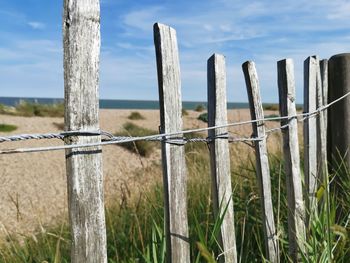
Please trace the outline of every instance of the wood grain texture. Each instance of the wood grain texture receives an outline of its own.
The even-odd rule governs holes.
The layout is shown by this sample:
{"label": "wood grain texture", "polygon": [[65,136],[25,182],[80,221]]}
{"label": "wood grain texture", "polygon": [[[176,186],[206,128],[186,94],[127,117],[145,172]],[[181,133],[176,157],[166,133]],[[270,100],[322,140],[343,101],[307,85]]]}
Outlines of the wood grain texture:
{"label": "wood grain texture", "polygon": [[[328,59],[324,59],[320,61],[320,71],[322,86],[323,101],[323,105],[327,105],[328,103]],[[324,125],[324,129],[325,133],[324,135],[325,139],[324,145],[326,161],[326,166],[325,168],[328,173],[328,148],[327,139],[328,133],[327,135],[328,125],[328,110],[324,110],[326,111],[323,111]]]}
{"label": "wood grain texture", "polygon": [[[165,229],[167,245],[167,261],[174,263],[190,262],[190,256],[187,215],[187,180],[184,150],[184,146],[170,144],[162,141],[162,155],[163,173],[165,206]],[[182,118],[181,88],[179,58],[176,35],[176,31],[172,28],[162,24],[156,23],[154,26],[154,40],[156,52],[160,106],[160,111],[161,133],[169,133],[181,131],[183,127]]]}
{"label": "wood grain texture", "polygon": [[[317,131],[317,178],[318,186],[324,184],[327,171],[327,151],[326,147],[327,133],[325,122],[325,115],[326,111],[320,111],[318,116],[316,117]],[[320,108],[325,105],[324,98],[324,93],[322,75],[320,65],[320,61],[318,56],[314,56],[316,63],[316,109]]]}
{"label": "wood grain texture", "polygon": [[[324,105],[327,105],[328,103],[328,60],[326,59],[324,59],[320,61],[320,66],[321,76],[323,95],[323,101]],[[325,125],[327,130],[328,116],[328,110],[324,111]]]}
{"label": "wood grain texture", "polygon": [[[98,0],[75,1],[71,0],[64,0],[63,27],[65,106],[65,130],[99,130],[99,116],[98,111],[99,107],[98,94],[99,70],[100,36],[100,8]],[[66,165],[68,188],[68,196],[69,214],[72,237],[71,262],[107,262],[105,218],[104,213],[103,180],[101,147],[91,147],[89,148],[77,148],[66,151]],[[76,144],[101,142],[100,136],[70,136],[64,140],[66,144]]]}
{"label": "wood grain texture", "polygon": [[[218,138],[209,143],[211,170],[213,202],[215,215],[223,218],[220,235],[218,239],[223,249],[224,254],[220,258],[220,262],[237,262],[236,242],[235,238],[234,215],[231,180],[230,162],[230,158],[228,140]],[[226,89],[226,76],[225,59],[223,55],[215,54],[207,61],[208,95],[208,127],[227,124],[227,112]],[[227,128],[213,129],[208,131],[208,136],[212,138],[219,135],[223,135],[227,134]]]}
{"label": "wood grain texture", "polygon": [[[262,211],[262,218],[264,229],[264,233],[266,257],[270,262],[279,262],[279,247],[275,225],[271,192],[271,184],[269,164],[266,140],[265,125],[263,121],[252,123],[253,133],[254,137],[262,138],[261,141],[257,141],[254,143],[256,158],[256,170],[261,199]],[[254,62],[248,61],[242,65],[245,78],[250,108],[251,118],[253,120],[264,119],[264,114],[260,94],[259,81]]]}
{"label": "wood grain texture", "polygon": [[[288,225],[289,253],[294,263],[300,261],[300,253],[305,253],[305,242],[306,238],[305,233],[305,207],[303,198],[302,183],[300,167],[298,133],[297,118],[291,118],[280,121],[282,126],[289,124],[286,128],[282,129],[283,139],[283,150],[285,162],[285,168],[288,208]],[[294,70],[293,61],[290,59],[286,59],[278,62],[278,85],[279,93],[280,115],[283,116],[292,116],[296,114],[295,99],[295,91]]]}
{"label": "wood grain texture", "polygon": [[[314,117],[304,119],[304,131],[303,129],[304,137],[304,171],[306,190],[306,194],[308,198],[306,199],[307,207],[308,214],[311,215],[316,209],[317,204],[316,195],[318,182],[317,175],[317,122],[315,117]],[[312,57],[308,57],[304,62],[304,112],[306,113],[311,112],[316,110],[316,98],[317,72],[318,64],[316,58]]]}

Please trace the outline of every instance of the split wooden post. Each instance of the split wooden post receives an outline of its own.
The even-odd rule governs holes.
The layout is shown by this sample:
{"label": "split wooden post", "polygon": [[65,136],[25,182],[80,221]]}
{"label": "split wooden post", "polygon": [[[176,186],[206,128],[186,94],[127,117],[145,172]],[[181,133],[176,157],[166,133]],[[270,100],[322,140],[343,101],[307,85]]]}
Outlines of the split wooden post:
{"label": "split wooden post", "polygon": [[[328,60],[326,59],[324,59],[320,61],[321,80],[322,82],[323,100],[323,104],[326,105],[328,104]],[[328,121],[328,117],[327,119],[328,114],[328,110],[325,110],[324,113],[324,123],[326,131],[327,131]],[[327,147],[327,141],[326,143],[326,149]],[[327,136],[327,133],[326,134]],[[327,154],[326,155],[327,157]]]}
{"label": "split wooden post", "polygon": [[[306,199],[308,214],[311,215],[316,211],[317,205],[317,201],[316,197],[318,181],[317,176],[317,122],[315,116],[311,117],[307,117],[304,121],[304,171],[306,190]],[[316,86],[318,62],[315,57],[308,57],[304,62],[304,112],[308,113],[312,112],[316,110]]]}
{"label": "split wooden post", "polygon": [[[187,180],[184,150],[184,145],[178,145],[163,141],[162,144],[162,157],[163,171],[164,191],[165,213],[165,229],[167,248],[167,261],[174,263],[183,263],[190,262],[190,252],[188,232],[187,211]],[[156,23],[154,26],[154,40],[156,53],[160,106],[160,120],[161,124],[160,129],[160,133],[171,133],[181,131],[183,127],[182,118],[181,84],[179,59],[176,35],[176,31],[172,28],[162,24]]]}
{"label": "split wooden post", "polygon": [[[100,11],[99,0],[80,1],[64,0],[63,28],[64,40],[64,75],[65,97],[65,130],[72,131],[99,131],[99,108],[98,91],[99,69],[100,37]],[[71,262],[75,263],[82,262],[86,263],[101,262],[107,262],[106,239],[103,188],[102,155],[101,147],[66,149],[66,167],[68,186],[68,205],[72,239]],[[97,143],[101,141],[100,136],[77,136],[65,137],[65,144],[76,144]]]}
{"label": "split wooden post", "polygon": [[[327,172],[327,152],[326,145],[327,135],[325,121],[325,115],[326,111],[321,110],[316,118],[317,126],[317,162],[318,160],[317,167],[317,179],[318,185],[322,185],[325,183],[325,179]],[[325,104],[324,99],[324,90],[323,86],[324,76],[322,78],[321,65],[318,56],[314,56],[316,63],[316,108],[318,109],[322,108]]]}
{"label": "split wooden post", "polygon": [[[320,61],[320,71],[322,88],[323,100],[323,106],[327,105],[328,103],[328,59],[324,59]],[[328,121],[328,109],[324,111],[323,110],[324,125],[325,135],[324,133],[325,138],[324,145],[325,151],[326,163],[325,170],[326,168],[326,173],[328,173],[328,145],[327,141]]]}
{"label": "split wooden post", "polygon": [[[227,137],[227,127],[208,130],[208,136],[212,139],[209,144],[211,168],[212,187],[213,201],[215,216],[223,217],[220,233],[218,239],[223,250],[223,254],[220,258],[220,262],[232,263],[237,261],[236,242],[235,238],[234,213],[232,193],[229,147]],[[226,89],[226,78],[225,57],[219,54],[215,54],[209,58],[207,65],[208,101],[208,127],[227,124],[227,112]],[[225,138],[217,138],[222,135]]]}
{"label": "split wooden post", "polygon": [[[332,214],[331,213],[330,208],[330,187],[328,170],[327,141],[327,110],[321,110],[317,119],[317,130],[318,128],[317,137],[317,152],[319,180],[324,190],[322,196],[317,196],[317,198],[322,197],[321,201],[322,200],[328,215]],[[317,108],[320,108],[328,104],[328,59],[318,61],[317,88]],[[326,217],[327,222],[327,226],[324,230],[327,234],[328,241],[332,240],[331,239],[331,227],[330,216]],[[330,242],[327,242],[328,255],[332,255],[332,245]]]}
{"label": "split wooden post", "polygon": [[[299,262],[298,250],[301,253],[305,253],[305,243],[306,239],[305,232],[305,208],[303,199],[302,182],[300,168],[297,119],[292,117],[291,118],[281,120],[283,139],[283,150],[285,162],[286,183],[288,207],[288,226],[289,248],[289,253],[294,263],[295,262]],[[295,97],[295,92],[294,69],[293,62],[290,58],[284,60],[278,61],[278,81],[279,97],[280,113],[281,117],[288,116],[296,116]]]}
{"label": "split wooden post", "polygon": [[[264,121],[252,122],[253,134],[255,138],[260,138],[262,139],[254,142],[256,158],[256,168],[258,183],[260,191],[262,210],[263,214],[262,219],[264,227],[266,257],[270,262],[279,262],[279,247],[275,225],[271,192],[271,184],[270,173],[266,140],[265,126]],[[245,78],[250,107],[251,119],[256,120],[263,119],[264,117],[263,109],[260,95],[258,75],[257,74],[254,62],[248,61],[242,65]]]}

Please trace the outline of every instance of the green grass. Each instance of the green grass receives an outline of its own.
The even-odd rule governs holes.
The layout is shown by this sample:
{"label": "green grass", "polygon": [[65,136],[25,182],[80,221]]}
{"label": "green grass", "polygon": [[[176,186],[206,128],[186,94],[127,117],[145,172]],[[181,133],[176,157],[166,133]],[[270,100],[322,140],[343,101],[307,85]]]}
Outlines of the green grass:
{"label": "green grass", "polygon": [[64,104],[62,103],[50,104],[44,104],[34,103],[26,101],[22,101],[14,107],[4,106],[6,105],[0,105],[0,114],[4,114],[17,116],[34,117],[32,116],[49,117],[63,117],[64,115]]}
{"label": "green grass", "polygon": [[[129,200],[127,195],[115,201],[113,206],[106,207],[106,212],[108,255],[109,262],[164,262],[165,254],[165,245],[163,227],[163,188],[161,183],[156,183],[147,191],[142,191],[140,198],[136,200]],[[208,146],[203,143],[188,143],[185,147],[188,170],[188,214],[191,256],[191,262],[213,262],[221,251],[216,241],[218,230],[220,226],[220,218],[215,218],[212,207],[209,167]],[[341,176],[342,180],[335,180],[338,189],[348,189],[340,195],[333,191],[329,192],[329,210],[325,204],[324,199],[326,191],[319,195],[319,210],[313,218],[307,230],[309,237],[306,241],[307,256],[301,258],[301,262],[347,262],[350,255],[350,245],[348,235],[349,227],[345,227],[350,209],[350,173],[344,171],[342,163],[329,178]],[[255,172],[255,159],[247,159],[238,166],[231,166],[231,170],[234,193],[233,198],[235,213],[235,219],[237,250],[240,262],[263,262],[264,254],[263,235],[261,215],[261,208]],[[45,260],[49,262],[69,262],[70,236],[66,223],[43,231],[34,238],[29,236],[21,243],[9,237],[7,242],[0,250],[0,262],[41,262]],[[275,219],[279,237],[281,256],[281,262],[289,262],[288,256],[287,215],[288,207],[286,199],[284,164],[280,154],[273,155],[269,154],[269,158]],[[150,178],[156,173],[160,173],[161,165],[154,165],[139,172]],[[337,208],[344,212],[338,219],[335,215]],[[328,255],[329,247],[333,250],[333,259]],[[205,136],[200,134],[186,135],[192,137]],[[127,129],[132,130],[129,123]]]}
{"label": "green grass", "polygon": [[[271,103],[263,103],[263,109],[266,110],[275,111],[279,111],[279,104]],[[296,109],[297,111],[301,111],[303,110],[303,106],[299,104],[300,105],[296,105]]]}
{"label": "green grass", "polygon": [[275,111],[279,111],[279,104],[275,104],[271,103],[265,104],[264,102],[263,107],[263,109],[266,110]]}
{"label": "green grass", "polygon": [[138,112],[131,112],[129,116],[128,115],[128,119],[133,120],[141,120],[145,119],[144,116],[143,116]]}
{"label": "green grass", "polygon": [[182,109],[182,116],[188,116],[189,114],[187,110],[186,109]]}
{"label": "green grass", "polygon": [[208,123],[208,113],[205,112],[205,113],[200,114],[197,119],[202,121]]}
{"label": "green grass", "polygon": [[198,112],[201,112],[205,110],[206,109],[205,105],[201,104],[199,104],[195,106],[194,110]]}
{"label": "green grass", "polygon": [[17,126],[8,124],[0,124],[0,132],[11,132],[17,129]]}
{"label": "green grass", "polygon": [[[156,146],[156,142],[144,141],[136,141],[134,142],[130,142],[119,144],[119,146],[123,147],[130,151],[138,154],[142,156],[146,157],[150,156]],[[144,128],[135,124],[128,122],[123,125],[123,130],[122,130],[114,135],[119,136],[124,136],[139,137],[157,134],[157,132],[149,129]]]}
{"label": "green grass", "polygon": [[[270,118],[281,117],[279,115],[275,114],[268,114],[270,115],[265,115],[264,118]],[[278,119],[274,120],[269,120],[272,121],[280,122],[280,120]]]}

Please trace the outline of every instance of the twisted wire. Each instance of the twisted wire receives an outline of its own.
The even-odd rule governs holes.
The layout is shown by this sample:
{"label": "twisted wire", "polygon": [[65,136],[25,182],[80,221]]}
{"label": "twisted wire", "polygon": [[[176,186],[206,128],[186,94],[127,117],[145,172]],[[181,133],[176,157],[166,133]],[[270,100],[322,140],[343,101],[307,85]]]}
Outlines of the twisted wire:
{"label": "twisted wire", "polygon": [[[289,116],[285,116],[269,117],[260,119],[237,122],[214,126],[180,131],[171,133],[167,133],[145,136],[136,137],[116,136],[110,133],[103,131],[67,131],[59,133],[31,134],[24,134],[0,137],[0,143],[36,139],[36,140],[43,139],[63,139],[70,136],[103,136],[101,142],[81,144],[75,144],[56,146],[39,147],[29,148],[5,149],[0,149],[0,154],[4,154],[30,152],[38,152],[59,150],[68,149],[100,146],[114,144],[118,144],[139,141],[160,141],[171,144],[179,145],[183,145],[189,142],[198,142],[209,143],[216,139],[227,139],[230,143],[239,142],[249,142],[260,141],[267,138],[269,134],[287,128],[289,125],[289,121],[296,118],[299,122],[317,116],[321,112],[326,110],[331,106],[349,96],[350,92],[349,92],[326,105],[320,107],[314,111],[310,112],[297,114]],[[287,124],[266,131],[265,136],[261,137],[233,137],[228,134],[222,134],[211,137],[203,138],[190,138],[182,137],[186,134],[197,132],[201,132],[215,129],[232,127],[242,125],[251,124],[259,122],[276,121],[281,121],[284,120],[288,120]]]}

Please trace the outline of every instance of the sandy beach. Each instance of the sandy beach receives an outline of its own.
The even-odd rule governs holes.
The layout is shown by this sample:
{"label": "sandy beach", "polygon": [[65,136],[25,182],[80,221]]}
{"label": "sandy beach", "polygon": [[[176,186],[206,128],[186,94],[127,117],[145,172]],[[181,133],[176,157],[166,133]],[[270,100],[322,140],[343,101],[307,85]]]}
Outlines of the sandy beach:
{"label": "sandy beach", "polygon": [[[14,154],[8,155],[0,155],[0,174],[1,178],[0,191],[0,236],[4,236],[7,232],[22,235],[28,235],[53,222],[67,216],[67,199],[64,151],[56,151],[52,152]],[[161,173],[156,174],[151,178],[147,178],[142,174],[142,170],[155,163],[161,164],[160,149],[156,150],[150,157],[144,158],[130,152],[119,146],[112,145],[103,147],[103,162],[105,193],[105,197],[107,205],[111,202],[117,202],[119,197],[127,191],[135,193],[141,191],[156,180],[161,180]],[[133,110],[110,110],[102,109],[100,113],[100,125],[102,130],[114,133],[121,130],[123,125],[127,122],[132,122],[138,125],[157,131],[159,126],[159,112],[155,110],[134,110],[141,113],[146,119],[131,121],[127,118]],[[0,123],[13,124],[19,128],[11,133],[0,133],[1,135],[56,132],[60,131],[58,126],[63,123],[63,118],[35,117],[20,117],[4,115],[0,115]],[[4,149],[34,146],[55,145],[63,145],[61,140],[48,140],[7,143],[1,143],[0,148]],[[200,113],[193,111],[188,111],[188,115],[184,117],[184,129],[206,127],[207,123],[197,120]],[[234,122],[250,119],[249,109],[228,110],[228,122]],[[252,132],[250,124],[230,129],[233,135],[249,137]],[[279,126],[279,122],[269,122],[267,128]],[[280,145],[269,141],[270,147],[278,149]],[[231,151],[232,158],[243,153],[238,151]],[[254,153],[252,147],[244,146],[250,154]],[[274,112],[266,112],[267,115]]]}

